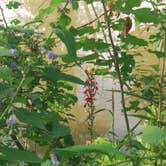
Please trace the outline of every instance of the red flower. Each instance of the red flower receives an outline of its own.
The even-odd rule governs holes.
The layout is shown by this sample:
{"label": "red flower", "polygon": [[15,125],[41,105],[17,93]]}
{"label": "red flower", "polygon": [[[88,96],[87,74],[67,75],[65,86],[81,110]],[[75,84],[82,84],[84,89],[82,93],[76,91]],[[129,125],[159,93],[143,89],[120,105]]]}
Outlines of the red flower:
{"label": "red flower", "polygon": [[95,79],[94,74],[92,74],[86,70],[85,71],[85,72],[88,78],[86,79],[85,83],[86,83],[84,92],[83,92],[85,96],[85,104],[83,105],[85,109],[87,106],[92,107],[94,105],[94,101],[97,99],[94,98],[97,92],[98,88],[97,83]]}

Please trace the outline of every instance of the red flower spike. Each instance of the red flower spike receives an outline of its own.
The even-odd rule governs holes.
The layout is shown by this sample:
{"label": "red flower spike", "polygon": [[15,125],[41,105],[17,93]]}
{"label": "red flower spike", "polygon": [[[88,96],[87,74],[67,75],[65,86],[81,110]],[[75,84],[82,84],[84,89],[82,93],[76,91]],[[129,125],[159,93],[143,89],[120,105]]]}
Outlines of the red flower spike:
{"label": "red flower spike", "polygon": [[86,79],[85,83],[88,85],[85,85],[85,90],[83,91],[85,98],[85,104],[83,105],[85,109],[87,106],[90,107],[94,106],[94,102],[96,99],[94,98],[97,92],[98,88],[97,83],[95,79],[95,75],[91,72],[90,72],[87,70],[85,70],[86,76],[87,74],[88,79]]}

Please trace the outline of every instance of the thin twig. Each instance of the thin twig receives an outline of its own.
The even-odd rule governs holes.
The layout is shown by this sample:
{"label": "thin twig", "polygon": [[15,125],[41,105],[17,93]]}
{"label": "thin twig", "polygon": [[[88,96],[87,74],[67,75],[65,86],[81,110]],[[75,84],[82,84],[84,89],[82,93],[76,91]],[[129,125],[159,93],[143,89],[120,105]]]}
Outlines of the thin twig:
{"label": "thin twig", "polygon": [[15,94],[11,99],[8,105],[1,115],[0,118],[1,121],[2,119],[6,114],[7,113],[11,110],[11,105],[12,107],[13,102],[15,99],[15,98],[17,95],[25,79],[25,78],[24,74],[23,77],[20,82],[16,90]]}
{"label": "thin twig", "polygon": [[3,19],[4,22],[6,27],[8,27],[8,26],[4,13],[3,9],[0,5],[0,9]]}
{"label": "thin twig", "polygon": [[112,34],[110,24],[110,20],[108,16],[106,11],[107,11],[104,1],[105,0],[102,0],[103,7],[105,12],[105,17],[107,21],[108,34],[110,39],[113,51],[114,56],[113,60],[114,60],[115,69],[117,72],[118,77],[120,86],[121,94],[122,104],[124,116],[125,117],[126,127],[129,134],[130,130],[130,129],[128,117],[126,109],[125,99],[124,92],[124,87],[121,75],[121,73],[118,62],[118,52],[116,50],[112,36]]}
{"label": "thin twig", "polygon": [[[163,86],[164,82],[165,72],[166,59],[164,56],[162,66],[162,71],[160,79],[159,90],[159,106],[157,115],[158,115],[157,119],[159,127],[160,125],[162,116],[161,116],[163,108]],[[166,49],[166,31],[164,28],[164,48],[163,50],[165,53]]]}

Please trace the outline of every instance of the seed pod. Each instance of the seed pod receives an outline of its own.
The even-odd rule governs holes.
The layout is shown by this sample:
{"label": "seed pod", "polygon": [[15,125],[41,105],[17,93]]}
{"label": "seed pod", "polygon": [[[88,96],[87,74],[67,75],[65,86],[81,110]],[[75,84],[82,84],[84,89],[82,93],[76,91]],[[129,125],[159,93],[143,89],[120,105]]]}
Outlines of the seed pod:
{"label": "seed pod", "polygon": [[127,18],[126,16],[124,28],[123,30],[123,34],[126,35],[127,35],[132,27],[132,21],[130,17],[128,16]]}

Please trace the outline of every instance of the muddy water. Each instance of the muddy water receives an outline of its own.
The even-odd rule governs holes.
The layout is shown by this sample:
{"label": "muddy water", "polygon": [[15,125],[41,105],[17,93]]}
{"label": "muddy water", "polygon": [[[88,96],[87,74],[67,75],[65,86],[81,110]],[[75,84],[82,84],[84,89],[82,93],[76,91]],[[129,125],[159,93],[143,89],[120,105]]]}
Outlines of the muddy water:
{"label": "muddy water", "polygon": [[[119,84],[111,79],[107,78],[97,77],[97,79],[99,86],[99,90],[97,95],[96,108],[99,109],[105,108],[106,110],[96,115],[95,122],[95,136],[102,135],[106,135],[112,127],[112,118],[111,114],[108,110],[112,110],[112,93],[105,90],[119,89]],[[89,139],[87,124],[87,114],[83,107],[84,100],[83,95],[83,87],[78,85],[74,85],[74,93],[78,96],[79,102],[75,105],[71,111],[75,116],[75,121],[70,121],[69,125],[71,128],[74,139],[76,143],[84,143],[86,139]],[[20,10],[15,11],[16,15],[26,22],[32,20],[37,13],[38,9],[41,7],[46,7],[50,1],[40,0],[19,0],[24,4]],[[95,18],[94,14],[91,8],[89,7],[82,1],[80,4],[80,11],[70,11],[70,15],[72,19],[72,26],[78,27],[87,23]],[[123,115],[120,110],[121,110],[120,95],[119,93],[114,93],[114,103],[115,107],[114,109],[115,127],[115,131],[119,136],[123,136],[126,132],[125,122]],[[49,34],[49,30],[48,26],[50,22],[55,21],[58,16],[58,14],[55,9],[55,12],[51,15],[44,21],[44,25],[40,28],[48,35]],[[140,48],[140,52],[144,53],[144,61],[145,65],[152,63],[156,63],[156,59],[154,58],[142,48]],[[83,80],[86,79],[83,71],[77,68],[73,68],[69,73],[73,73],[77,76],[81,77]],[[56,49],[54,50],[56,54],[64,53],[66,50],[63,44],[60,43]],[[142,29],[138,29],[134,33],[141,37],[146,36],[146,32]],[[99,13],[103,12],[100,4],[96,4],[96,9]],[[138,120],[134,118],[130,118],[131,126],[133,126]],[[6,10],[6,16],[10,17],[13,15]],[[101,33],[94,36],[95,38],[101,37]],[[84,69],[89,68],[89,66],[85,65],[83,67]],[[0,0],[1,3],[8,0]],[[79,52],[80,57],[84,53]],[[142,57],[139,59],[138,57],[138,61],[142,61]]]}

